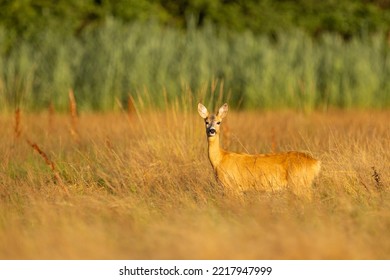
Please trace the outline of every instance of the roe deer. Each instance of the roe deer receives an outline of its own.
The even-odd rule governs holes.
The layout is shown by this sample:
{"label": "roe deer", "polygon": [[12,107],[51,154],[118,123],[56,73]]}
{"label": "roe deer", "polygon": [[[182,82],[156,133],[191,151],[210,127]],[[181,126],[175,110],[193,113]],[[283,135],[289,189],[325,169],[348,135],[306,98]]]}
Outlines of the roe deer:
{"label": "roe deer", "polygon": [[200,115],[205,121],[208,144],[208,156],[218,181],[225,189],[235,192],[244,192],[251,189],[267,191],[274,191],[284,189],[289,189],[295,194],[302,197],[311,198],[311,186],[320,169],[320,162],[305,153],[293,151],[274,154],[259,154],[253,155],[249,154],[229,152],[220,148],[219,139],[220,126],[223,118],[227,115],[228,109],[228,105],[224,104],[219,110],[217,114],[210,114],[205,106],[200,103],[198,105],[198,111]]}

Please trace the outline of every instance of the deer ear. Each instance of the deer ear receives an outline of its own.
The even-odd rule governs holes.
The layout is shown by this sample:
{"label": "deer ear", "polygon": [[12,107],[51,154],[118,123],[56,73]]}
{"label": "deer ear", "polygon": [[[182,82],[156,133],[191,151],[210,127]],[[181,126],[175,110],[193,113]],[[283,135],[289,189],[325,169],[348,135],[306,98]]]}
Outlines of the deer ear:
{"label": "deer ear", "polygon": [[226,117],[228,110],[228,104],[226,103],[222,106],[221,106],[218,112],[218,116],[221,118],[222,118]]}
{"label": "deer ear", "polygon": [[198,106],[198,112],[201,117],[205,119],[207,118],[209,114],[207,109],[203,104],[199,103]]}

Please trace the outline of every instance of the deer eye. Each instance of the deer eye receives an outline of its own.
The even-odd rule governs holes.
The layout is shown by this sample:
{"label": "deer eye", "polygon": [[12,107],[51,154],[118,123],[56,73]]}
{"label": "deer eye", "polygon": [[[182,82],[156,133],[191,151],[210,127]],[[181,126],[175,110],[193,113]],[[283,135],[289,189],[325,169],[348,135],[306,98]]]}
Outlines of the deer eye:
{"label": "deer eye", "polygon": [[207,126],[209,123],[208,121],[205,122]]}
{"label": "deer eye", "polygon": [[220,125],[221,124],[220,120],[218,123],[217,121],[217,125]]}

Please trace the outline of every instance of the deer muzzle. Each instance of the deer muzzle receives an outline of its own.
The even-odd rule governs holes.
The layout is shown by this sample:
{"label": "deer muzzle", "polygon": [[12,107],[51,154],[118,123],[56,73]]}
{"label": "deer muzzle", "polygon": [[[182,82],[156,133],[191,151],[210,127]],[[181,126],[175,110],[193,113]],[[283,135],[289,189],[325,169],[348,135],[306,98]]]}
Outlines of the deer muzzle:
{"label": "deer muzzle", "polygon": [[211,127],[207,130],[207,134],[210,138],[211,137],[216,135],[216,132],[215,128]]}

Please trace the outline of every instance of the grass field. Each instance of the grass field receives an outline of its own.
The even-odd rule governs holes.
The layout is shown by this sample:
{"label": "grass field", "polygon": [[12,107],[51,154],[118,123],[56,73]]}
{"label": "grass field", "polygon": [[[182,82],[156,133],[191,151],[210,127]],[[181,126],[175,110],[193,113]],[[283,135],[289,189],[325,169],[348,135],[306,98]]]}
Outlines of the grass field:
{"label": "grass field", "polygon": [[[240,199],[225,194],[215,181],[206,151],[207,146],[203,123],[196,111],[196,104],[190,104],[181,111],[174,105],[165,111],[128,115],[124,113],[106,114],[81,114],[73,125],[70,116],[52,113],[28,114],[23,112],[19,123],[21,134],[15,133],[14,115],[0,115],[0,149],[2,157],[0,165],[0,259],[390,259],[390,168],[390,111],[339,111],[303,114],[290,111],[268,112],[230,112],[224,127],[223,145],[231,150],[258,153],[291,150],[307,151],[322,161],[322,170],[314,186],[314,199],[310,202],[299,201],[289,193],[269,194],[253,192]],[[55,165],[53,171],[37,151],[38,147]]]}

